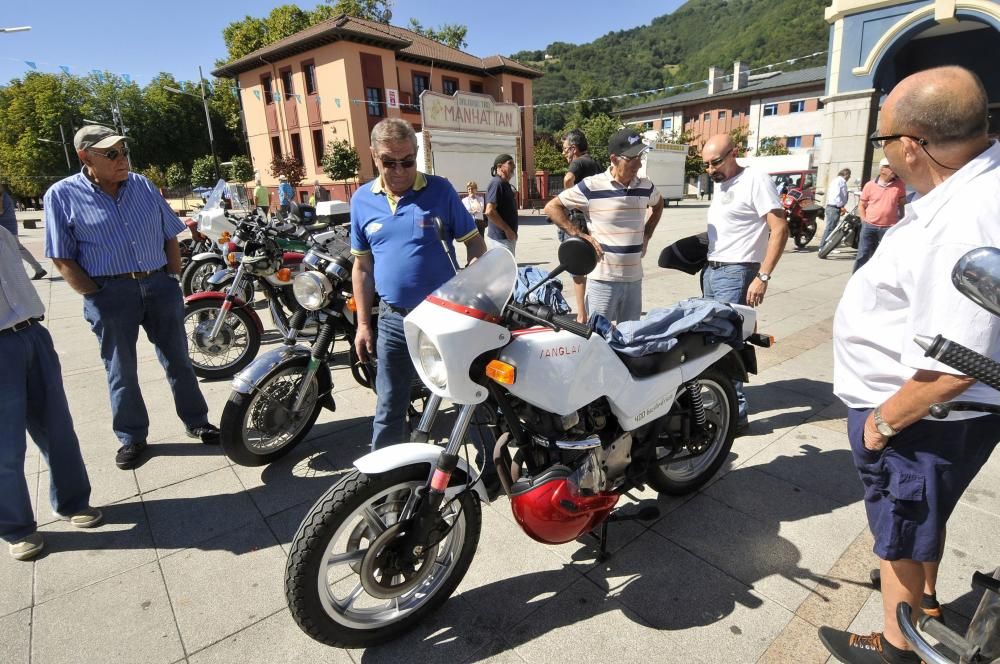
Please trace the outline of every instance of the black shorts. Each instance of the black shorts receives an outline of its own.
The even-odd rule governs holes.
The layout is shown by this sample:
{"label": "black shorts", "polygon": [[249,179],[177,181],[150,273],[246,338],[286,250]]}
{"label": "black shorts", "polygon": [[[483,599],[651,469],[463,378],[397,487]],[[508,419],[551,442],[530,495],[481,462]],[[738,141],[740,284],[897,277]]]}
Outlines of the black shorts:
{"label": "black shorts", "polygon": [[882,560],[906,559],[933,563],[940,559],[942,544],[941,536],[947,521],[965,490],[988,459],[1000,439],[1000,416],[990,415],[957,421],[920,420],[890,439],[889,445],[880,452],[871,452],[864,447],[862,438],[864,423],[872,409],[848,409],[848,432],[853,458],[864,487],[864,500],[870,529],[875,539],[874,552]]}

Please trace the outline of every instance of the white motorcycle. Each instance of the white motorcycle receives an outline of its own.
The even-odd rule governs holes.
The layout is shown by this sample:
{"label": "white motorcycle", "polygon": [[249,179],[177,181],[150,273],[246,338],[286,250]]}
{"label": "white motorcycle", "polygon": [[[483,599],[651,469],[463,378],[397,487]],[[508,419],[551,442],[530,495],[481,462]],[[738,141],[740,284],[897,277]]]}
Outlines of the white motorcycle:
{"label": "white motorcycle", "polygon": [[[469,435],[474,418],[496,438],[492,459],[517,521],[529,537],[544,543],[566,543],[595,530],[604,556],[608,522],[657,518],[658,509],[647,506],[630,515],[614,509],[622,493],[648,484],[662,493],[683,494],[696,490],[718,471],[733,444],[737,421],[737,402],[733,382],[756,372],[755,350],[742,341],[769,347],[770,339],[755,333],[755,311],[738,305],[725,305],[735,324],[731,343],[701,332],[683,333],[669,351],[636,357],[618,354],[604,338],[570,316],[557,316],[545,305],[512,303],[518,267],[506,249],[492,249],[449,281],[404,318],[405,333],[412,360],[431,394],[413,440],[426,441],[442,398],[460,406],[445,448],[424,442],[400,443],[357,459],[355,469],[322,496],[305,517],[292,543],[286,570],[286,594],[294,619],[311,638],[338,647],[363,647],[384,642],[416,626],[450,596],[464,576],[476,551],[481,527],[481,501],[489,500],[481,472],[469,458]],[[573,237],[559,247],[560,266],[550,274],[588,274],[596,264],[596,253],[587,241]]]}

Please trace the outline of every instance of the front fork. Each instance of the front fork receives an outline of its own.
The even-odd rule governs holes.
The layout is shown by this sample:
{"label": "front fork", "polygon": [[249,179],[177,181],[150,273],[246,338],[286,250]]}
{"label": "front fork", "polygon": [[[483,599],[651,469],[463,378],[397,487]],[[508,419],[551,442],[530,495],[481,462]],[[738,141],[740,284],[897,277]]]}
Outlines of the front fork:
{"label": "front fork", "polygon": [[220,312],[214,324],[211,332],[209,336],[209,341],[214,341],[220,333],[224,323],[225,319],[232,307],[232,300],[239,292],[239,288],[242,282],[244,271],[244,264],[241,262],[237,270],[235,277],[226,292],[226,295],[220,308]]}
{"label": "front fork", "polygon": [[[322,325],[312,347],[312,351],[308,362],[306,371],[301,379],[295,401],[292,407],[292,413],[299,413],[302,408],[310,386],[318,371],[326,362],[329,356],[329,350],[336,332],[335,325],[328,317]],[[296,315],[301,312],[304,320],[305,312],[300,309]]]}

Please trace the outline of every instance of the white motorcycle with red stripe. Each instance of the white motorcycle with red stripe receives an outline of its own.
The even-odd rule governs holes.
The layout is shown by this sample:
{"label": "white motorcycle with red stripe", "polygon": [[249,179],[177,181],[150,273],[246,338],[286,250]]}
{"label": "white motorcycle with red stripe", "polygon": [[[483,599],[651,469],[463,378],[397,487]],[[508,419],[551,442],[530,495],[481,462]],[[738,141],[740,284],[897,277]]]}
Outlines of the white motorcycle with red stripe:
{"label": "white motorcycle with red stripe", "polygon": [[[734,382],[757,370],[754,350],[740,342],[724,343],[700,333],[681,334],[671,351],[640,357],[619,356],[603,338],[571,316],[554,315],[547,306],[514,304],[511,299],[517,277],[517,264],[505,248],[491,250],[432,294],[404,319],[408,348],[421,378],[432,393],[412,441],[378,450],[355,461],[355,469],[321,497],[306,516],[292,543],[286,571],[286,592],[292,614],[302,629],[316,640],[339,647],[363,647],[381,643],[412,628],[445,601],[463,579],[477,548],[481,524],[481,501],[489,500],[482,476],[469,455],[469,434],[486,429],[501,486],[509,498],[515,518],[529,537],[544,543],[564,543],[596,530],[604,556],[608,522],[657,517],[655,506],[629,514],[613,510],[622,493],[648,484],[661,492],[680,494],[695,490],[718,472],[732,444],[738,417]],[[590,243],[573,237],[559,246],[560,266],[548,276],[590,273],[597,261]],[[460,407],[444,447],[426,442],[443,398]],[[755,333],[755,313],[751,308],[730,305],[741,317],[741,338],[766,347],[771,341]]]}

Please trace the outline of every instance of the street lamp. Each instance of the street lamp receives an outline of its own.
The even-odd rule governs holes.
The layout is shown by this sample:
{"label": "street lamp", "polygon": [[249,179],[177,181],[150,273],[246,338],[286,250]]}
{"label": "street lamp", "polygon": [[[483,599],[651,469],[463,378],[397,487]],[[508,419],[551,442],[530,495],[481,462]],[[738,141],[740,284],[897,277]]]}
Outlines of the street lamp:
{"label": "street lamp", "polygon": [[7,33],[22,32],[31,30],[31,26],[19,26],[21,27],[0,28],[0,33]]}
{"label": "street lamp", "polygon": [[62,124],[59,126],[62,141],[58,141],[42,138],[37,138],[38,141],[48,143],[63,145],[68,170],[72,175],[73,171],[73,167],[70,160],[68,146],[69,144],[66,139]]}
{"label": "street lamp", "polygon": [[[202,69],[199,65],[200,93],[200,98],[202,101],[205,114],[208,131],[210,146],[214,164],[216,177],[221,179],[221,170],[214,142],[214,136],[211,123],[209,109],[205,87],[205,81],[202,74]],[[164,85],[162,89],[175,93],[189,96],[199,98],[199,95],[176,88]]]}

